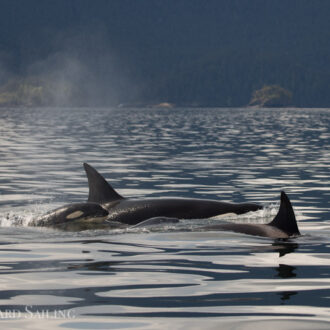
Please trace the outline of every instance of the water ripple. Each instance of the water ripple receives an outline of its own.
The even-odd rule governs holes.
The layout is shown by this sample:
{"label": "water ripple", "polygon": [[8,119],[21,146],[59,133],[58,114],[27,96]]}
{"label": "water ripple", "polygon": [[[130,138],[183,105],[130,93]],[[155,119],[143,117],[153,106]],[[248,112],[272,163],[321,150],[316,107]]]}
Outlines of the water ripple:
{"label": "water ripple", "polygon": [[[42,329],[46,327],[110,329],[123,328],[163,329],[168,328],[233,328],[248,329],[281,328],[292,329],[329,329],[330,266],[329,171],[330,165],[329,138],[329,109],[52,109],[0,109],[0,318],[4,328]],[[32,218],[65,203],[86,200],[88,193],[86,179],[81,162],[89,162],[98,169],[121,194],[130,197],[154,197],[167,196],[202,197],[234,202],[250,201],[263,203],[267,208],[259,212],[226,220],[264,223],[269,221],[277,211],[280,190],[286,190],[292,200],[303,236],[284,242],[225,232],[198,232],[198,222],[156,232],[151,230],[86,231],[79,233],[60,232],[52,229],[26,227]]]}

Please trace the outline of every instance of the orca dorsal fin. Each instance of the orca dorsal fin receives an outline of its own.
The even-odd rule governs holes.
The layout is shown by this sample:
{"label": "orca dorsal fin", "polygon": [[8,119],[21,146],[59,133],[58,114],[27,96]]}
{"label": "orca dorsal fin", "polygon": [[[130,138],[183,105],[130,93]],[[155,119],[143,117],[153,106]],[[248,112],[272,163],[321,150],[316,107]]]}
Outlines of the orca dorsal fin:
{"label": "orca dorsal fin", "polygon": [[295,215],[290,201],[288,197],[283,190],[281,193],[281,199],[279,211],[273,220],[269,225],[273,226],[285,232],[290,236],[295,235],[300,235],[300,233],[297,224]]}
{"label": "orca dorsal fin", "polygon": [[100,204],[114,201],[119,200],[124,198],[116,192],[100,173],[97,172],[93,167],[86,163],[83,164],[87,175],[89,188],[89,193],[88,202],[100,203]]}

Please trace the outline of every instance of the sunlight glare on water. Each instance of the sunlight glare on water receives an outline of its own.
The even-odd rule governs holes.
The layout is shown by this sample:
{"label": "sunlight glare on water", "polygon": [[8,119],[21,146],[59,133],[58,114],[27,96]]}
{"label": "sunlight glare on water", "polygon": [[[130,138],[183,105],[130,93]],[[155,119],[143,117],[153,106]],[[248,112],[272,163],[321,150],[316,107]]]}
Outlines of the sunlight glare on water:
{"label": "sunlight glare on water", "polygon": [[[328,329],[330,325],[330,287],[329,148],[329,109],[70,109],[33,108],[29,109],[0,109],[0,321],[4,328],[41,329],[52,327],[76,329],[107,329],[140,328],[147,329],[182,328],[278,329]],[[294,206],[302,237],[281,241],[228,232],[202,232],[197,229],[204,222],[197,219],[155,229],[90,230],[81,232],[63,232],[48,228],[34,228],[27,226],[32,219],[64,204],[85,201],[88,195],[87,181],[82,165],[86,161],[103,174],[122,196],[139,198],[172,196],[216,199],[231,202],[255,202],[264,204],[265,209],[240,216],[224,216],[227,221],[268,223],[278,211],[280,191],[286,190]]]}

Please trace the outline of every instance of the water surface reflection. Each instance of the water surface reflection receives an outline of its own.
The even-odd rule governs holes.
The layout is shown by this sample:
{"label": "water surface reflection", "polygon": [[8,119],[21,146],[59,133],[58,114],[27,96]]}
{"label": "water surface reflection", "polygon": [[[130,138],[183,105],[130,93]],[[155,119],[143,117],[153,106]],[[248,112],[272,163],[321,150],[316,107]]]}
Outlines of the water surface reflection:
{"label": "water surface reflection", "polygon": [[[329,181],[329,109],[143,109],[42,109],[0,109],[0,311],[15,310],[21,313],[20,317],[1,320],[4,327],[35,328],[55,327],[70,328],[136,328],[151,329],[178,328],[222,328],[259,329],[270,328],[329,329],[330,270]],[[303,236],[292,240],[276,241],[234,233],[204,232],[165,229],[159,232],[127,231],[90,231],[79,233],[68,233],[45,229],[25,227],[30,218],[64,203],[80,201],[87,199],[87,182],[81,165],[88,161],[101,172],[122,195],[130,197],[151,197],[174,196],[211,198],[234,202],[253,201],[268,205],[264,213],[235,220],[267,222],[277,210],[279,191],[285,189],[292,199]],[[41,310],[58,311],[74,311],[74,317],[43,319],[35,316]],[[27,305],[33,317],[26,310]]]}

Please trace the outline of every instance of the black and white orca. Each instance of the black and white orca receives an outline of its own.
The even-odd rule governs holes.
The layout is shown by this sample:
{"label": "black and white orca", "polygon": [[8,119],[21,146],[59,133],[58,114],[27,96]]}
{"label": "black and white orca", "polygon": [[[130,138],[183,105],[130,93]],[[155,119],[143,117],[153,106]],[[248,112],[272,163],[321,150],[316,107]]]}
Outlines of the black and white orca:
{"label": "black and white orca", "polygon": [[35,226],[50,227],[58,229],[67,230],[79,230],[94,229],[98,228],[103,227],[106,219],[109,214],[109,212],[100,205],[96,203],[84,202],[86,203],[74,203],[66,205],[51,211],[47,213],[42,216],[32,220],[29,224],[31,226]]}
{"label": "black and white orca", "polygon": [[[238,223],[222,223],[206,226],[202,226],[197,229],[200,231],[229,231],[251,235],[271,238],[276,239],[283,239],[300,236],[300,231],[299,231],[295,215],[290,201],[285,192],[281,192],[281,201],[279,210],[277,214],[271,222],[267,224],[256,224],[248,223],[250,224]],[[144,221],[132,227],[132,228],[143,227],[147,227],[178,223],[180,219],[161,217],[156,217]]]}
{"label": "black and white orca", "polygon": [[253,203],[240,203],[240,204],[221,202],[216,200],[177,198],[159,198],[131,199],[125,198],[118,194],[104,178],[101,174],[96,171],[93,167],[86,163],[83,164],[87,175],[89,187],[89,193],[88,202],[92,202],[100,204],[109,212],[108,221],[115,221],[131,225],[135,225],[150,218],[157,217],[166,217],[182,219],[201,219],[208,218],[228,213],[242,214],[252,211],[257,211],[263,207]]}

